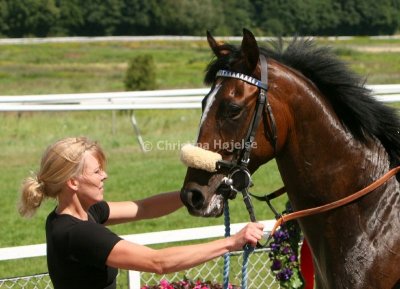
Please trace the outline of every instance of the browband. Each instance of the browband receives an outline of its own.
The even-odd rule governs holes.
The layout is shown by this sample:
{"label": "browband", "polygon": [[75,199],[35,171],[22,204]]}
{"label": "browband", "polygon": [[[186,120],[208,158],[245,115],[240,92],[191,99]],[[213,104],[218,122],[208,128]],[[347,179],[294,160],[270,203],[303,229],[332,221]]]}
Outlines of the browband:
{"label": "browband", "polygon": [[230,71],[226,70],[219,70],[216,75],[216,77],[224,77],[240,79],[241,80],[247,82],[260,88],[266,90],[268,90],[268,86],[267,83],[265,83],[257,79],[247,75],[240,73]]}

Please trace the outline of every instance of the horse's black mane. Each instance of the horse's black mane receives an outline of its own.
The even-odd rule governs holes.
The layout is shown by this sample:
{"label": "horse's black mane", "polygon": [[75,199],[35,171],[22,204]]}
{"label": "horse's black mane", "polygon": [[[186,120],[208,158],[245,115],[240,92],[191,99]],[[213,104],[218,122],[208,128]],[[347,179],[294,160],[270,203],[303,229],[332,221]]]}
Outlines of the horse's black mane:
{"label": "horse's black mane", "polygon": [[[365,80],[350,70],[344,62],[338,59],[331,49],[327,47],[318,47],[314,41],[306,39],[295,39],[285,46],[282,40],[269,43],[269,47],[260,47],[260,53],[301,72],[306,77],[312,81],[331,103],[336,113],[343,123],[355,137],[361,141],[365,141],[367,136],[373,136],[379,139],[391,157],[391,166],[400,165],[400,120],[395,109],[376,100],[365,86]],[[240,51],[238,47],[226,44],[222,49],[232,51],[227,56],[216,59],[208,65],[205,77],[205,84],[211,84],[214,80],[217,71],[221,69],[230,69],[230,64],[240,58]]]}

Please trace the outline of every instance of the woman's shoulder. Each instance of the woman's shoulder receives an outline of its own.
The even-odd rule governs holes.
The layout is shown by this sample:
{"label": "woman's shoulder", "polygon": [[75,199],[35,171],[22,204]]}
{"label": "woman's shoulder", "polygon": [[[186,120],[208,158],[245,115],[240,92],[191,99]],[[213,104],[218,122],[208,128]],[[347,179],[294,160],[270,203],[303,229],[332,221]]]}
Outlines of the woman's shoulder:
{"label": "woman's shoulder", "polygon": [[105,201],[101,201],[93,205],[89,208],[88,213],[89,218],[93,218],[93,222],[94,221],[97,223],[103,224],[108,220],[110,212],[110,209],[108,203]]}

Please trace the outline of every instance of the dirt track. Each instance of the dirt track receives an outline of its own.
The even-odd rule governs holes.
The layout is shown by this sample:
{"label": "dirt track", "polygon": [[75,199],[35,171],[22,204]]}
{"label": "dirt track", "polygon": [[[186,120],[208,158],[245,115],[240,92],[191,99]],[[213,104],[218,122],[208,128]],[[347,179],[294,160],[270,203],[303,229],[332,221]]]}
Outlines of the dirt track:
{"label": "dirt track", "polygon": [[400,52],[400,46],[391,45],[387,45],[385,46],[351,46],[350,48],[354,49],[355,50],[361,51],[374,53],[387,52]]}

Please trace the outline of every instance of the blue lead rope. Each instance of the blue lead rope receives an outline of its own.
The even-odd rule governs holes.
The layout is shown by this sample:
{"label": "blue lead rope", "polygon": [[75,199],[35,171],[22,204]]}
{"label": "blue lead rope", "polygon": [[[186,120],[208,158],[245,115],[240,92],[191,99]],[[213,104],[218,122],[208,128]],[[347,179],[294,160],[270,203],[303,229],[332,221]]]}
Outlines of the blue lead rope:
{"label": "blue lead rope", "polygon": [[[254,251],[254,248],[247,244],[244,247],[243,252],[242,275],[241,285],[241,289],[247,289],[248,270],[248,265],[249,257],[250,253]],[[223,282],[223,289],[228,289],[229,285],[230,258],[230,252],[224,254],[224,259]],[[224,208],[224,215],[225,233],[225,237],[230,237],[230,218],[228,201],[225,199]]]}
{"label": "blue lead rope", "polygon": [[254,249],[254,248],[247,244],[248,245],[245,245],[243,254],[242,273],[241,288],[243,289],[247,289],[248,271],[248,263],[250,254]]}
{"label": "blue lead rope", "polygon": [[[224,289],[228,289],[229,283],[230,262],[230,252],[224,254],[224,259],[223,282],[223,287]],[[225,233],[225,237],[229,237],[230,235],[230,220],[229,209],[228,200],[225,200],[224,207],[224,215]]]}

